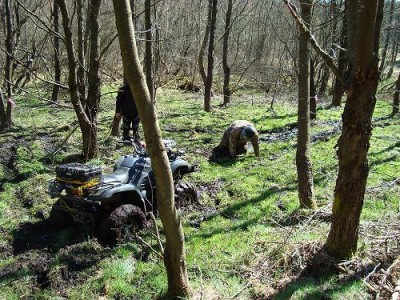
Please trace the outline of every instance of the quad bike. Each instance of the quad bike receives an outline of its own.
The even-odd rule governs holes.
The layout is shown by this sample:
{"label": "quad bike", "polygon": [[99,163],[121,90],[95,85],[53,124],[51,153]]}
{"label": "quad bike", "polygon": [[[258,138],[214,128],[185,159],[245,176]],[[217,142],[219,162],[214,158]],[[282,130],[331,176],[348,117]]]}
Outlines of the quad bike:
{"label": "quad bike", "polygon": [[[126,155],[117,160],[114,167],[114,172],[110,174],[102,174],[101,167],[74,163],[61,165],[56,168],[56,179],[51,181],[49,185],[49,194],[54,198],[58,198],[57,202],[53,205],[50,217],[53,226],[58,227],[64,226],[75,220],[84,223],[90,224],[98,238],[103,244],[114,245],[122,241],[136,230],[144,228],[148,215],[152,212],[157,213],[156,188],[151,162],[144,148],[136,141],[131,142],[135,155]],[[197,194],[193,186],[180,180],[183,176],[194,171],[195,167],[182,159],[183,151],[177,151],[175,142],[170,140],[164,140],[165,145],[169,159],[175,186],[175,202],[178,209],[197,203]]]}

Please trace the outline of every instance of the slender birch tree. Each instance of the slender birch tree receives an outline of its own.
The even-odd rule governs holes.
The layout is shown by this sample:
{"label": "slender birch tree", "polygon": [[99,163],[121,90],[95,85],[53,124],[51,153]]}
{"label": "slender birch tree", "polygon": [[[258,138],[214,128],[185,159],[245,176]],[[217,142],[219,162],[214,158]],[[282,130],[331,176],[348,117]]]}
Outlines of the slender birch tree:
{"label": "slender birch tree", "polygon": [[[299,60],[298,87],[298,133],[296,157],[296,161],[298,180],[298,190],[300,205],[303,208],[316,208],[314,194],[312,164],[310,154],[310,57],[309,40],[307,34],[301,31],[300,30],[299,41],[299,52],[298,56]],[[308,29],[309,30],[312,17],[311,16],[312,7],[313,3],[312,0],[301,0],[301,15]]]}
{"label": "slender birch tree", "polygon": [[168,280],[168,295],[174,298],[183,297],[187,297],[189,293],[188,279],[186,267],[184,235],[180,219],[174,204],[174,195],[173,180],[169,162],[162,139],[157,116],[155,104],[152,100],[146,83],[146,79],[139,58],[135,39],[131,8],[128,0],[114,0],[113,2],[117,29],[124,67],[124,70],[134,97],[142,123],[145,139],[155,175],[155,179],[157,183],[157,190],[156,194],[159,213],[165,232],[166,238],[166,242],[164,254],[164,263],[166,268]]}

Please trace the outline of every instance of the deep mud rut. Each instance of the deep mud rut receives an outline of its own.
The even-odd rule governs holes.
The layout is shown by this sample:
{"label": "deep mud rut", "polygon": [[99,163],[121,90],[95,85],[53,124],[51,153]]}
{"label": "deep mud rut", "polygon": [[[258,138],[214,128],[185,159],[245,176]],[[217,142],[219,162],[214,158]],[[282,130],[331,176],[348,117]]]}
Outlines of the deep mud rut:
{"label": "deep mud rut", "polygon": [[[0,268],[0,286],[7,285],[14,281],[23,279],[27,275],[33,278],[29,287],[32,291],[38,289],[49,289],[54,291],[58,296],[67,297],[66,290],[77,284],[82,283],[92,276],[97,264],[103,259],[110,256],[111,249],[102,247],[95,239],[88,239],[89,233],[83,227],[70,225],[74,228],[62,232],[53,229],[48,219],[46,219],[35,223],[22,223],[17,230],[12,232],[13,240],[8,244],[4,244],[0,245],[0,258],[3,260],[9,260],[11,261]],[[67,234],[70,238],[68,242],[62,240],[59,236]]]}
{"label": "deep mud rut", "polygon": [[[293,123],[285,127],[273,130],[265,131],[260,131],[260,141],[265,142],[283,142],[291,140],[296,140],[298,132],[297,124]],[[327,125],[331,126],[331,129],[325,130],[312,135],[310,138],[311,142],[324,141],[328,140],[335,135],[340,133],[342,128],[340,122],[330,121],[315,121],[321,124]]]}
{"label": "deep mud rut", "polygon": [[7,181],[14,181],[18,175],[16,169],[15,162],[16,164],[16,157],[18,146],[15,141],[11,140],[4,142],[0,145],[0,163],[2,166],[4,174],[4,181],[0,181],[0,191],[1,191],[6,180]]}

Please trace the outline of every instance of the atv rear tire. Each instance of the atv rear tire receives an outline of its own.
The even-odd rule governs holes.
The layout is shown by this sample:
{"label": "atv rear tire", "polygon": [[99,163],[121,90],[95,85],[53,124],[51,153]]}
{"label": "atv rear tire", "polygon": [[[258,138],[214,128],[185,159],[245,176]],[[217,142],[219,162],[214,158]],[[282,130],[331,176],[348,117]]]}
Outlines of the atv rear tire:
{"label": "atv rear tire", "polygon": [[57,208],[60,206],[60,200],[56,200],[58,201],[53,204],[50,214],[49,219],[51,225],[54,229],[59,230],[64,228],[68,225],[69,225],[73,222],[73,218],[66,212]]}
{"label": "atv rear tire", "polygon": [[175,202],[176,208],[181,209],[183,209],[191,205],[197,204],[198,202],[198,198],[197,193],[195,188],[192,184],[185,182],[179,181],[175,186]]}
{"label": "atv rear tire", "polygon": [[137,206],[130,204],[124,204],[116,208],[108,215],[102,220],[99,226],[96,231],[97,236],[100,242],[110,246],[114,246],[119,243],[123,243],[124,241],[128,240],[131,235],[135,232],[139,230],[144,228],[146,223],[146,218],[144,212]]}

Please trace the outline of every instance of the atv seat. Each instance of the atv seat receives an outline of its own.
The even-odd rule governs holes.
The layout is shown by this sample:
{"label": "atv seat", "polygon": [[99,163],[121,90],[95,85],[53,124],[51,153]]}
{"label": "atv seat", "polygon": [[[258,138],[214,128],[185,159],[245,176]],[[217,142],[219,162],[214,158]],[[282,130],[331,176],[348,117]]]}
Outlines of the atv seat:
{"label": "atv seat", "polygon": [[128,182],[129,175],[128,177],[129,172],[129,168],[121,167],[120,167],[111,174],[103,175],[102,182],[105,183],[113,183],[118,182],[124,184]]}

